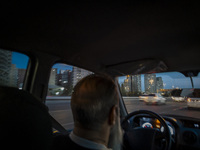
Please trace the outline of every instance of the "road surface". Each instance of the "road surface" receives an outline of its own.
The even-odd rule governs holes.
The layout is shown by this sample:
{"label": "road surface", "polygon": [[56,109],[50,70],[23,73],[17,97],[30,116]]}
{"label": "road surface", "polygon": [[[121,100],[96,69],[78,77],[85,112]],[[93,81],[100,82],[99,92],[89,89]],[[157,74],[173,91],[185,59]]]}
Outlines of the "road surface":
{"label": "road surface", "polygon": [[[168,99],[166,103],[166,105],[147,105],[140,101],[139,102],[139,98],[125,98],[124,101],[128,112],[131,112],[137,110],[142,110],[140,109],[146,110],[150,110],[155,112],[159,114],[173,114],[187,116],[196,118],[200,118],[200,111],[198,110],[188,110],[187,107],[187,103],[185,102],[173,102],[172,100]],[[46,105],[49,107],[49,111],[52,116],[61,124],[67,129],[72,129],[74,124],[73,123],[73,119],[71,110],[70,105],[70,100],[61,100],[57,99],[55,100],[51,99],[46,101]]]}

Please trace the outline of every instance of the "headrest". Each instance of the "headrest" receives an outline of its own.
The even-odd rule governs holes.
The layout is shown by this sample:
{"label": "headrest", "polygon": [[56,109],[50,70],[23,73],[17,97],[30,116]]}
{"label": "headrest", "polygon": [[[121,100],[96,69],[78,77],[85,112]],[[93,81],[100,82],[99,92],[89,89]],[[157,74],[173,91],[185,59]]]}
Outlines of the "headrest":
{"label": "headrest", "polygon": [[24,149],[49,149],[51,141],[52,135],[52,127],[50,117],[47,109],[45,105],[40,102],[36,97],[25,91],[10,87],[0,87],[0,142],[3,143],[2,147],[5,146],[5,149],[17,148]]}

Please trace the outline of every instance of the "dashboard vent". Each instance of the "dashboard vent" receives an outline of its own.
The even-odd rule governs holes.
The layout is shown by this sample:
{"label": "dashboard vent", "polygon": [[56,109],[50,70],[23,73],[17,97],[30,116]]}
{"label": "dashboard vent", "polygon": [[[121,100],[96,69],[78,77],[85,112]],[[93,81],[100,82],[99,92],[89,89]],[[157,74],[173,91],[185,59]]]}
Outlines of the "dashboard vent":
{"label": "dashboard vent", "polygon": [[197,137],[195,133],[191,131],[185,131],[183,134],[183,138],[184,142],[186,142],[188,144],[193,144],[197,141]]}

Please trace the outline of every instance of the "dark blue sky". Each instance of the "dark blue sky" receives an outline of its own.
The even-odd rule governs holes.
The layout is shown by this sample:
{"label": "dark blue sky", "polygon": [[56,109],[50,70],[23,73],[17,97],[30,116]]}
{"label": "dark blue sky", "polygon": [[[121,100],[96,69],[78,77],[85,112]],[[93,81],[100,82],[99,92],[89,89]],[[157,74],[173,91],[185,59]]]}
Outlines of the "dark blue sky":
{"label": "dark blue sky", "polygon": [[28,56],[25,55],[20,53],[14,52],[12,52],[12,64],[16,64],[16,67],[22,69],[28,68],[27,67],[29,59]]}

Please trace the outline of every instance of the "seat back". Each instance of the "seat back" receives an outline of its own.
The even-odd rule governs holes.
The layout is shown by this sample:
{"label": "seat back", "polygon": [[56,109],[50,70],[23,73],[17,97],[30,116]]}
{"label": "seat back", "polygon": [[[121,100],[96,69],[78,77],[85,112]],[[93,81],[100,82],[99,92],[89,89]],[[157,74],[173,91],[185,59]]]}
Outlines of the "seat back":
{"label": "seat back", "polygon": [[50,117],[47,109],[45,105],[41,103],[38,99],[29,93],[15,88],[7,87],[0,87],[0,146],[4,149],[21,149],[36,150],[41,149],[45,150],[50,149],[52,137],[52,127]]}

